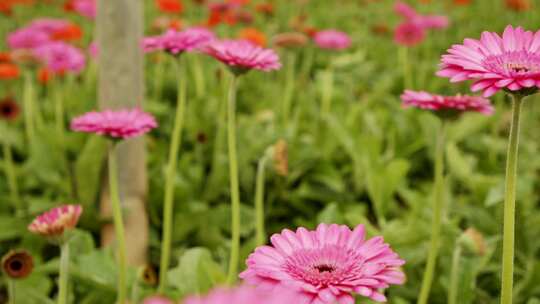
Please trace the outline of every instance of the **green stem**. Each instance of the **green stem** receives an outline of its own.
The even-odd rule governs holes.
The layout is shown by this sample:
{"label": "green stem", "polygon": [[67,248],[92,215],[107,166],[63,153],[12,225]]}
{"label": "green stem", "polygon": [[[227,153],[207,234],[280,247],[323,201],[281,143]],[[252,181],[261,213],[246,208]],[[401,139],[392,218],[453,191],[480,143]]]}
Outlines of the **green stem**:
{"label": "green stem", "polygon": [[32,78],[32,74],[29,71],[24,74],[24,88],[23,97],[24,111],[24,115],[25,121],[24,119],[26,135],[29,143],[31,144],[35,136],[35,129],[33,97],[34,91]]}
{"label": "green stem", "polygon": [[163,54],[158,53],[156,56],[156,60],[158,60],[156,66],[154,80],[153,86],[154,92],[154,99],[155,101],[159,101],[161,97],[164,69],[164,58],[162,58]]}
{"label": "green stem", "polygon": [[331,109],[331,103],[333,98],[334,80],[334,75],[333,70],[330,66],[323,74],[323,83],[321,101],[321,118],[324,119],[330,113]]}
{"label": "green stem", "polygon": [[460,263],[462,252],[462,248],[460,244],[456,244],[453,254],[452,261],[450,279],[450,284],[448,296],[448,304],[457,304],[457,300],[459,281]]}
{"label": "green stem", "polygon": [[16,290],[15,285],[16,281],[14,279],[8,278],[7,281],[8,289],[7,287],[8,297],[8,304],[16,304]]}
{"label": "green stem", "polygon": [[10,192],[10,198],[16,209],[21,208],[20,203],[20,199],[17,180],[17,176],[12,153],[10,145],[5,141],[2,146],[3,147],[4,163],[4,167],[7,180]]}
{"label": "green stem", "polygon": [[512,119],[507,156],[505,189],[504,212],[503,254],[502,261],[502,277],[501,304],[512,304],[513,290],[514,247],[515,227],[515,216],[517,167],[519,138],[520,122],[520,116],[523,97],[518,95],[513,95]]}
{"label": "green stem", "polygon": [[291,104],[294,96],[295,72],[296,57],[294,52],[290,51],[287,55],[287,65],[288,63],[285,81],[284,93],[282,113],[283,117],[283,122],[285,126],[287,126],[291,110]]}
{"label": "green stem", "polygon": [[60,147],[63,154],[65,146],[64,135],[65,130],[64,115],[64,105],[62,93],[62,87],[60,84],[55,90],[55,99],[54,97],[55,105],[55,126],[58,139]]}
{"label": "green stem", "polygon": [[126,250],[125,234],[122,211],[122,207],[120,201],[118,185],[117,168],[115,148],[115,144],[111,143],[109,150],[108,165],[109,169],[110,197],[110,201],[112,206],[114,226],[115,227],[117,248],[118,268],[118,277],[117,281],[118,287],[118,304],[126,304],[127,292],[126,277],[127,273]]}
{"label": "green stem", "polygon": [[195,85],[196,98],[202,98],[206,90],[205,88],[206,86],[204,77],[204,73],[202,68],[199,56],[194,56],[193,59],[193,74]]}
{"label": "green stem", "polygon": [[58,304],[68,304],[68,295],[69,273],[69,267],[70,253],[69,242],[64,242],[61,247],[60,267],[59,276],[59,285],[58,300]]}
{"label": "green stem", "polygon": [[184,123],[184,116],[186,104],[186,87],[185,70],[183,66],[183,62],[179,62],[175,58],[174,63],[177,73],[178,80],[177,103],[173,131],[171,137],[171,144],[169,148],[169,156],[166,175],[163,216],[163,223],[162,242],[160,268],[160,282],[158,292],[163,293],[167,284],[167,273],[170,263],[170,255],[172,234],[174,199],[175,181],[178,155],[182,138],[182,130]]}
{"label": "green stem", "polygon": [[426,267],[423,278],[418,304],[427,304],[432,284],[439,250],[443,203],[444,197],[444,153],[446,130],[445,122],[443,121],[439,130],[435,155],[435,179],[434,200],[432,220],[431,236],[430,245]]}
{"label": "green stem", "polygon": [[228,137],[228,148],[230,181],[231,203],[231,249],[227,281],[230,286],[236,281],[237,272],[239,264],[240,238],[240,206],[239,189],[238,172],[236,138],[236,93],[237,77],[235,74],[231,79],[228,100],[228,119],[227,123]]}
{"label": "green stem", "polygon": [[256,240],[257,246],[265,245],[266,241],[265,224],[264,205],[265,171],[267,160],[268,158],[265,154],[260,160],[258,164],[256,181],[255,198],[256,225]]}
{"label": "green stem", "polygon": [[407,47],[400,47],[399,50],[399,55],[402,67],[403,67],[403,71],[404,89],[413,89],[412,77],[409,62],[409,48]]}

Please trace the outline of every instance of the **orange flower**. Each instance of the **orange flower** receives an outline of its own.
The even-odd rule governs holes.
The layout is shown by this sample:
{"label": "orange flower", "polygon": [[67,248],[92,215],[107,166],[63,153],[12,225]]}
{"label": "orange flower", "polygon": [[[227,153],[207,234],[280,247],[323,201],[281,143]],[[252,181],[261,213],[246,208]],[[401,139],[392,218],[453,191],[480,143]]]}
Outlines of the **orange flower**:
{"label": "orange flower", "polygon": [[308,36],[313,38],[317,32],[318,31],[315,27],[309,26],[307,26],[302,29],[302,31]]}
{"label": "orange flower", "polygon": [[274,7],[272,3],[268,2],[263,2],[265,3],[261,3],[256,6],[256,11],[264,15],[268,16],[272,16],[274,13]]}
{"label": "orange flower", "polygon": [[235,25],[238,21],[237,15],[233,12],[228,11],[212,10],[208,19],[206,23],[207,26],[212,27],[216,26],[222,23],[225,23],[229,25]]}
{"label": "orange flower", "polygon": [[45,85],[46,85],[52,80],[53,76],[52,72],[47,69],[48,68],[42,67],[36,72],[38,73],[37,77],[40,84]]}
{"label": "orange flower", "polygon": [[80,27],[75,24],[70,24],[70,25],[63,28],[53,33],[52,38],[55,40],[70,41],[79,40],[83,37],[83,33]]}
{"label": "orange flower", "polygon": [[179,0],[155,0],[155,2],[159,10],[164,13],[182,13],[183,11],[183,5],[181,1]]}
{"label": "orange flower", "polygon": [[19,69],[16,65],[9,63],[0,63],[0,80],[6,80],[15,79],[19,77],[20,73]]}
{"label": "orange flower", "polygon": [[11,62],[11,54],[8,52],[0,52],[0,63],[7,63]]}
{"label": "orange flower", "polygon": [[242,5],[246,5],[250,3],[250,0],[227,0],[227,3],[231,4]]}
{"label": "orange flower", "polygon": [[505,3],[508,8],[517,11],[526,11],[531,9],[532,8],[532,4],[530,0],[505,0]]}
{"label": "orange flower", "polygon": [[247,40],[253,43],[262,47],[266,46],[267,39],[264,33],[254,28],[243,28],[239,33],[239,38]]}
{"label": "orange flower", "polygon": [[12,14],[12,8],[13,4],[12,1],[8,0],[1,0],[0,3],[0,13],[1,13],[8,16]]}
{"label": "orange flower", "polygon": [[182,21],[179,19],[172,19],[169,21],[168,28],[173,29],[178,31],[179,30],[182,28]]}

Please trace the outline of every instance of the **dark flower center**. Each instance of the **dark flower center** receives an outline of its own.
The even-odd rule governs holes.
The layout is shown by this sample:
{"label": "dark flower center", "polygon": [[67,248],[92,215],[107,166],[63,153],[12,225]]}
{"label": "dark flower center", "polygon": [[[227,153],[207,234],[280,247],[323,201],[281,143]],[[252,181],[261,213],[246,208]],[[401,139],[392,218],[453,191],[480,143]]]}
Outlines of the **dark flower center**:
{"label": "dark flower center", "polygon": [[505,67],[508,70],[517,73],[525,73],[531,71],[530,67],[520,63],[507,63]]}
{"label": "dark flower center", "polygon": [[326,264],[322,264],[320,265],[316,265],[312,267],[317,270],[320,273],[326,272],[331,273],[335,271],[337,269],[334,266]]}
{"label": "dark flower center", "polygon": [[11,270],[15,272],[19,272],[23,267],[23,262],[19,260],[12,260],[9,266]]}

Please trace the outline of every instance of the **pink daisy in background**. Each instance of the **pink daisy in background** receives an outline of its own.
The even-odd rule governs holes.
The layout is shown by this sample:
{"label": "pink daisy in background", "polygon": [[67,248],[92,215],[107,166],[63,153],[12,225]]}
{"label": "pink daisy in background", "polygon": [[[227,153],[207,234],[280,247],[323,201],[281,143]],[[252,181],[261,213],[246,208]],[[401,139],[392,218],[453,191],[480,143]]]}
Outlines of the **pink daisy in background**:
{"label": "pink daisy in background", "polygon": [[94,20],[96,16],[96,0],[74,0],[72,4],[75,11],[82,16],[83,16],[89,19]]}
{"label": "pink daisy in background", "polygon": [[83,210],[81,205],[66,205],[54,208],[36,217],[28,227],[28,230],[33,233],[48,237],[61,237],[65,231],[73,229],[77,224]]}
{"label": "pink daisy in background", "polygon": [[301,304],[304,302],[296,302],[296,296],[292,291],[286,290],[276,290],[272,293],[248,286],[240,286],[233,289],[217,288],[212,291],[207,295],[202,297],[198,296],[189,297],[182,304],[260,304]]}
{"label": "pink daisy in background", "polygon": [[7,39],[7,45],[12,49],[32,49],[38,47],[51,41],[51,39],[49,35],[41,30],[33,28],[22,28],[12,32],[8,34]]}
{"label": "pink daisy in background", "polygon": [[481,91],[486,98],[503,89],[507,91],[526,95],[536,92],[540,85],[540,32],[525,31],[520,27],[515,28],[508,25],[501,36],[492,32],[483,32],[479,40],[467,38],[461,45],[453,45],[442,57],[438,76],[450,78],[450,82],[459,82],[467,80],[476,80],[471,87],[472,92]]}
{"label": "pink daisy in background", "polygon": [[330,29],[328,30],[319,31],[314,35],[314,40],[318,47],[323,49],[340,50],[348,48],[351,44],[351,40],[349,36],[345,33],[337,30]]}
{"label": "pink daisy in background", "polygon": [[443,29],[449,27],[449,22],[448,17],[444,16],[436,15],[428,15],[424,16],[415,11],[412,7],[405,3],[401,1],[397,1],[395,4],[394,9],[396,13],[404,18],[406,23],[413,23],[423,28],[428,29]]}
{"label": "pink daisy in background", "polygon": [[304,228],[300,228],[295,232],[285,229],[280,234],[276,234],[271,237],[272,246],[260,246],[247,259],[247,270],[239,275],[247,282],[264,290],[273,290],[277,288],[293,289],[297,291],[296,300],[290,303],[318,304],[354,304],[353,294],[358,294],[379,302],[384,302],[387,298],[379,291],[393,284],[402,284],[405,280],[405,274],[398,268],[405,263],[380,236],[366,240],[364,225],[358,225],[352,232],[348,226],[320,224],[315,231],[309,231]]}
{"label": "pink daisy in background", "polygon": [[490,101],[485,98],[477,96],[460,95],[452,96],[445,96],[433,94],[423,91],[416,91],[406,90],[401,96],[404,107],[416,107],[421,109],[446,112],[450,112],[452,114],[458,114],[464,112],[477,112],[486,115],[493,115],[494,109]]}
{"label": "pink daisy in background", "polygon": [[142,304],[175,304],[175,302],[163,296],[155,295],[153,296],[152,296],[145,298]]}
{"label": "pink daisy in background", "polygon": [[173,55],[177,55],[187,51],[199,50],[206,45],[215,39],[215,36],[213,32],[205,28],[199,27],[194,27],[182,31],[178,31],[171,29],[165,32],[163,35],[147,37],[143,40],[143,48],[145,52],[164,51]]}
{"label": "pink daisy in background", "polygon": [[41,31],[49,35],[51,35],[68,27],[72,25],[70,22],[62,19],[50,18],[39,18],[34,20],[26,27],[35,30]]}
{"label": "pink daisy in background", "polygon": [[89,112],[73,119],[71,123],[71,130],[88,133],[93,133],[109,137],[115,139],[125,139],[142,135],[157,127],[157,123],[155,119],[151,114],[144,112],[138,108],[127,110],[119,110],[117,111],[107,110],[100,112]]}
{"label": "pink daisy in background", "polygon": [[84,69],[86,62],[85,56],[81,50],[67,43],[58,41],[44,44],[34,49],[33,53],[36,58],[44,63],[49,70],[57,74],[62,74],[67,72],[71,73],[78,74]]}
{"label": "pink daisy in background", "polygon": [[243,73],[253,69],[265,71],[271,71],[281,68],[281,63],[278,55],[274,50],[261,47],[245,40],[216,40],[207,45],[204,49],[205,53],[211,56],[229,66],[236,73]]}
{"label": "pink daisy in background", "polygon": [[394,41],[398,44],[403,46],[410,47],[417,45],[424,41],[426,34],[426,30],[422,27],[417,24],[413,23],[401,23],[395,30],[394,37]]}

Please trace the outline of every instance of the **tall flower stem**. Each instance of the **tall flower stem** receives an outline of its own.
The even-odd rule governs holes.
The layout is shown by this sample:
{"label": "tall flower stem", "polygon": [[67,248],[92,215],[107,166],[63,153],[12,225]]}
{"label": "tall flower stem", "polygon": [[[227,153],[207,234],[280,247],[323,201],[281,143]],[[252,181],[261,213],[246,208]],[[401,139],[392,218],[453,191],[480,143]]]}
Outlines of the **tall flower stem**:
{"label": "tall flower stem", "polygon": [[21,208],[20,204],[21,202],[18,187],[17,176],[15,167],[11,147],[6,140],[2,145],[3,150],[4,162],[4,168],[7,180],[10,193],[10,198],[15,208]]}
{"label": "tall flower stem", "polygon": [[458,304],[457,300],[459,281],[459,277],[460,267],[462,252],[462,244],[457,243],[453,253],[451,269],[450,278],[450,283],[448,297],[448,304]]}
{"label": "tall flower stem", "polygon": [[65,132],[64,109],[64,104],[62,90],[64,86],[60,85],[55,89],[54,104],[54,111],[55,125],[57,137],[63,154],[65,145],[64,131]]}
{"label": "tall flower stem", "polygon": [[28,70],[24,75],[24,87],[23,91],[24,117],[25,130],[28,141],[31,145],[35,136],[35,132],[34,109],[33,100],[34,90],[32,78],[32,73]]}
{"label": "tall flower stem", "polygon": [[516,184],[517,174],[518,148],[519,143],[520,117],[523,96],[513,94],[512,117],[507,155],[506,172],[504,211],[503,253],[502,262],[502,277],[501,304],[512,304],[513,292],[514,247],[515,229]]}
{"label": "tall flower stem", "polygon": [[236,96],[237,76],[233,75],[231,78],[228,97],[228,114],[227,118],[228,148],[230,181],[231,203],[231,249],[228,273],[227,278],[227,284],[232,285],[236,280],[239,262],[240,240],[240,206],[239,187],[238,172],[236,138]]}
{"label": "tall flower stem", "polygon": [[284,125],[287,126],[291,110],[291,105],[294,95],[295,74],[296,56],[294,52],[290,51],[287,55],[287,69],[285,77],[284,94],[282,108],[282,116]]}
{"label": "tall flower stem", "polygon": [[193,65],[193,74],[195,86],[195,90],[196,96],[197,98],[201,98],[203,97],[206,90],[206,84],[205,82],[203,69],[200,60],[199,56],[194,56],[192,60]]}
{"label": "tall flower stem", "polygon": [[8,278],[7,280],[8,304],[16,304],[16,292],[15,283],[16,283],[14,279]]}
{"label": "tall flower stem", "polygon": [[167,270],[170,264],[170,256],[172,233],[174,198],[174,184],[176,173],[178,155],[181,143],[186,103],[186,84],[184,62],[179,59],[174,59],[174,63],[178,80],[177,102],[173,130],[171,137],[171,144],[169,148],[169,156],[166,173],[163,218],[163,223],[162,242],[160,268],[160,277],[159,292],[163,293],[167,284]]}
{"label": "tall flower stem", "polygon": [[268,159],[268,155],[264,155],[259,161],[257,169],[256,185],[255,194],[255,201],[256,223],[256,241],[258,247],[265,244],[266,237],[265,228],[264,202],[265,175],[266,164]]}
{"label": "tall flower stem", "polygon": [[323,74],[323,79],[321,99],[321,119],[323,119],[330,113],[331,109],[331,104],[333,96],[334,86],[334,73],[332,67],[329,67]]}
{"label": "tall flower stem", "polygon": [[127,292],[126,278],[127,272],[126,251],[125,232],[123,220],[122,207],[120,201],[118,185],[117,163],[116,159],[115,144],[111,142],[109,149],[108,163],[109,175],[110,198],[113,214],[113,218],[116,236],[117,255],[118,263],[118,272],[117,285],[118,287],[117,304],[126,304]]}
{"label": "tall flower stem", "polygon": [[409,59],[409,48],[407,47],[400,47],[399,50],[399,55],[402,67],[403,67],[403,73],[404,89],[413,89],[412,77],[410,68]]}
{"label": "tall flower stem", "polygon": [[68,304],[68,295],[69,273],[69,269],[70,251],[68,242],[66,240],[61,246],[60,268],[59,277],[59,285],[58,300],[58,304]]}
{"label": "tall flower stem", "polygon": [[435,155],[435,165],[434,172],[435,176],[434,193],[434,200],[432,220],[431,237],[429,250],[426,267],[423,278],[418,304],[427,304],[432,284],[440,245],[440,240],[443,204],[444,196],[444,152],[446,132],[446,123],[442,121],[438,134]]}

